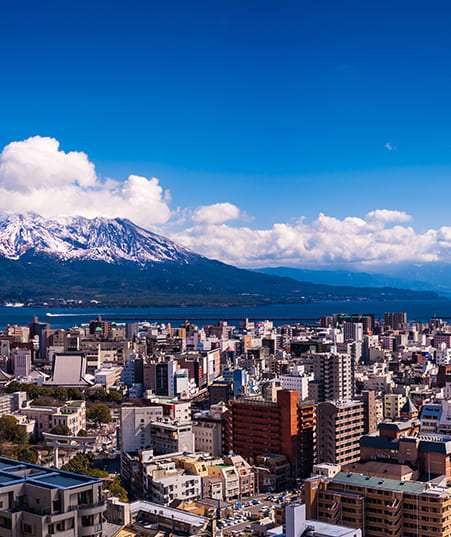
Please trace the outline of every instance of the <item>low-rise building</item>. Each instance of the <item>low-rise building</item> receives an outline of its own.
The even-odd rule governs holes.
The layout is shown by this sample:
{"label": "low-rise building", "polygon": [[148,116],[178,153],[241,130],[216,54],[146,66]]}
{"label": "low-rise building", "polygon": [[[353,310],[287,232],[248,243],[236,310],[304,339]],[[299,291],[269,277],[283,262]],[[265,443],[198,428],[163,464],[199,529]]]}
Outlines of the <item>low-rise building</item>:
{"label": "low-rise building", "polygon": [[37,437],[42,437],[42,433],[51,431],[54,426],[63,425],[67,426],[73,435],[77,435],[79,431],[86,428],[86,402],[81,400],[79,401],[69,401],[64,405],[57,407],[51,407],[35,406],[31,404],[19,410],[20,414],[25,416],[30,420],[35,420],[35,433]]}
{"label": "low-rise building", "polygon": [[222,479],[224,497],[222,498],[226,501],[232,501],[238,499],[240,495],[240,478],[237,470],[234,466],[223,464],[209,465],[208,472],[210,477],[216,477]]}
{"label": "low-rise building", "polygon": [[151,436],[152,448],[156,455],[166,454],[178,452],[194,452],[194,441],[191,422],[179,422],[165,417],[151,423]]}
{"label": "low-rise building", "polygon": [[120,380],[122,369],[122,367],[114,366],[109,363],[104,363],[103,366],[95,371],[95,384],[100,385],[109,391],[111,387],[117,384]]}
{"label": "low-rise building", "polygon": [[169,473],[166,475],[152,479],[151,496],[153,501],[162,505],[169,506],[175,500],[181,500],[189,502],[193,502],[201,497],[201,477],[187,474],[180,472]]}

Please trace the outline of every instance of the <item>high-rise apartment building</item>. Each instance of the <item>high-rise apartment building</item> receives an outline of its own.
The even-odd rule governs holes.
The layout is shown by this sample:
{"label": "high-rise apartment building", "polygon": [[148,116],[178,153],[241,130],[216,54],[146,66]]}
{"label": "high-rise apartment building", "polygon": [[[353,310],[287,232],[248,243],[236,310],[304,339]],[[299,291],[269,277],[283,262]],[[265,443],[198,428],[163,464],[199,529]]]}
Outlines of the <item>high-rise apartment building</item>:
{"label": "high-rise apartment building", "polygon": [[306,371],[313,372],[315,379],[313,384],[316,385],[316,392],[315,397],[318,402],[333,400],[343,400],[353,398],[355,387],[355,363],[352,357],[347,354],[325,353],[316,353],[310,355],[306,360],[305,365]]}
{"label": "high-rise apartment building", "polygon": [[407,313],[384,313],[384,324],[386,329],[399,330],[403,328],[407,325]]}
{"label": "high-rise apartment building", "polygon": [[293,475],[308,475],[311,470],[310,465],[313,464],[315,449],[315,405],[305,402],[298,406],[298,391],[278,390],[276,403],[254,398],[240,398],[229,403],[229,410],[226,421],[226,446],[228,450],[247,458],[254,459],[259,455],[274,454],[285,455],[290,463]]}
{"label": "high-rise apartment building", "polygon": [[360,439],[364,433],[364,405],[363,401],[346,400],[345,401],[325,402],[319,404],[317,408],[317,454],[318,462],[324,462],[338,464],[344,464],[359,460],[360,456],[360,447],[359,443]]}

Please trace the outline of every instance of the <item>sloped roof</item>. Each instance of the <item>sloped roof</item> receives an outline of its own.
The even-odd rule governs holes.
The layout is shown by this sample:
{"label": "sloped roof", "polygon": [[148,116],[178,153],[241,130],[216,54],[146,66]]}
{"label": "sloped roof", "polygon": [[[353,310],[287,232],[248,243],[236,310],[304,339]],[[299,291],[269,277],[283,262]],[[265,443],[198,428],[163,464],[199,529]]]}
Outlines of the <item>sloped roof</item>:
{"label": "sloped roof", "polygon": [[405,413],[418,413],[418,409],[416,407],[408,397],[406,401],[406,402],[403,406],[400,411],[400,414]]}
{"label": "sloped roof", "polygon": [[92,385],[86,378],[86,358],[84,354],[80,353],[81,354],[55,354],[51,379],[44,385],[49,385],[69,387],[86,387]]}

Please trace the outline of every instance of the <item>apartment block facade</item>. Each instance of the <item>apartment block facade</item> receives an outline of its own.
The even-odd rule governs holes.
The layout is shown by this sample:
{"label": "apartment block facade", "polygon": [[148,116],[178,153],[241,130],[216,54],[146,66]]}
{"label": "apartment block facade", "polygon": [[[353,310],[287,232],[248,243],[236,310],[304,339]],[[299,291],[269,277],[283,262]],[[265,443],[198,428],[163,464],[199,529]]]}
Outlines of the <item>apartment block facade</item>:
{"label": "apartment block facade", "polygon": [[349,527],[360,528],[364,537],[379,537],[383,535],[389,535],[393,537],[449,537],[451,533],[451,492],[448,488],[422,482],[394,480],[354,473],[339,472],[333,479],[317,477],[307,479],[304,484],[304,501],[306,505],[307,517],[313,519],[333,524],[341,524]]}
{"label": "apartment block facade", "polygon": [[66,537],[101,537],[103,529],[103,514],[106,509],[102,492],[102,480],[95,478],[73,474],[8,459],[0,458],[0,536],[5,537],[48,537],[60,535]]}
{"label": "apartment block facade", "polygon": [[350,400],[346,401],[340,401],[320,403],[317,408],[317,429],[318,433],[317,446],[317,454],[318,462],[324,462],[336,464],[344,464],[359,460],[360,456],[360,439],[364,433],[364,402],[356,400]]}

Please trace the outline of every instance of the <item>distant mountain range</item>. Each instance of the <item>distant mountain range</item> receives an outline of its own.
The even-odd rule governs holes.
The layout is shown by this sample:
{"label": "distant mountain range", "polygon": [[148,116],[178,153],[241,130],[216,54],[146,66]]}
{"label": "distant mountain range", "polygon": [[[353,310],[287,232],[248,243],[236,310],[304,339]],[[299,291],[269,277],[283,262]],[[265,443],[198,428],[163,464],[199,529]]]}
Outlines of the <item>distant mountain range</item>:
{"label": "distant mountain range", "polygon": [[298,281],[291,275],[266,274],[237,268],[199,255],[160,235],[145,230],[125,219],[87,218],[78,217],[46,219],[34,214],[0,215],[0,301],[46,301],[50,303],[62,299],[98,300],[102,305],[217,305],[301,302],[332,300],[375,300],[436,298],[437,294],[428,290],[415,291],[387,286],[381,288],[369,286],[364,287],[325,285],[309,281]]}
{"label": "distant mountain range", "polygon": [[299,281],[309,281],[322,284],[337,286],[376,287],[384,287],[405,288],[422,291],[432,291],[447,295],[451,294],[451,265],[447,264],[432,263],[425,265],[400,265],[392,267],[386,267],[387,273],[373,272],[375,273],[352,271],[339,269],[319,270],[286,267],[262,268],[256,271],[266,274],[292,278]]}

